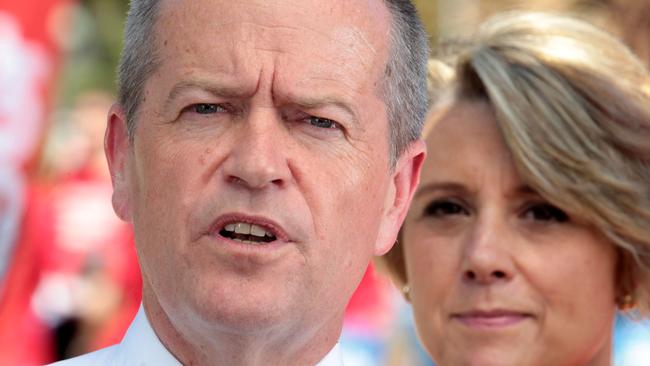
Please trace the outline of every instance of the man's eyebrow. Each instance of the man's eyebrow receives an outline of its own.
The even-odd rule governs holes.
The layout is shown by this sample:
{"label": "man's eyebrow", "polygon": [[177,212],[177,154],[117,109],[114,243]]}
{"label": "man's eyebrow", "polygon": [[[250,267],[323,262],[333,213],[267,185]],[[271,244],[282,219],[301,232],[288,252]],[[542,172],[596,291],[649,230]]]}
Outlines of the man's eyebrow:
{"label": "man's eyebrow", "polygon": [[313,97],[309,96],[294,96],[291,97],[292,103],[306,109],[316,109],[331,106],[333,106],[344,111],[355,125],[359,125],[359,116],[355,109],[343,100],[331,95]]}
{"label": "man's eyebrow", "polygon": [[433,192],[439,191],[461,193],[468,193],[469,191],[465,185],[459,183],[453,182],[448,182],[444,181],[442,182],[435,182],[423,184],[419,187],[416,193],[414,198],[417,198],[422,195]]}
{"label": "man's eyebrow", "polygon": [[240,98],[246,95],[245,91],[241,87],[237,87],[217,84],[215,83],[203,81],[181,81],[173,86],[168,95],[165,102],[165,106],[167,106],[181,94],[190,90],[201,90],[209,93],[215,96],[231,98]]}

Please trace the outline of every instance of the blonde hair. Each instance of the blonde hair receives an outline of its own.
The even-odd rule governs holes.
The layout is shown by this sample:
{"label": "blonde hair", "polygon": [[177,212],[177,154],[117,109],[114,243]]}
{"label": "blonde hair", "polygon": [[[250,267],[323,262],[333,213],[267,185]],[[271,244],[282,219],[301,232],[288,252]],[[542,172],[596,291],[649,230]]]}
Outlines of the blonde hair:
{"label": "blonde hair", "polygon": [[[497,122],[520,175],[549,202],[590,223],[618,248],[619,256],[618,284],[622,295],[633,295],[641,315],[650,316],[650,76],[640,61],[620,42],[606,33],[582,21],[562,16],[537,13],[505,13],[492,18],[483,24],[472,41],[452,47],[452,58],[446,57],[453,71],[453,77],[444,76],[450,70],[439,62],[430,64],[431,80],[448,80],[442,87],[455,100],[487,100],[494,111]],[[406,282],[402,249],[399,244],[388,255],[386,262],[400,285]]]}

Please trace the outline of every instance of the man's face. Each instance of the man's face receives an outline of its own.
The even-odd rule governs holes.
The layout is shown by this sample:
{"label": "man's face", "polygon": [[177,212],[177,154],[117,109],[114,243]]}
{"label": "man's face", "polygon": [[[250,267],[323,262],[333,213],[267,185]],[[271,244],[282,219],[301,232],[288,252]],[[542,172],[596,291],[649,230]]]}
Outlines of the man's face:
{"label": "man's face", "polygon": [[392,244],[417,177],[423,153],[419,145],[403,156],[394,172],[389,168],[387,116],[380,84],[388,56],[390,16],[382,1],[238,1],[197,0],[164,2],[157,24],[156,41],[161,65],[146,82],[133,143],[124,142],[122,113],[115,109],[109,120],[108,153],[115,184],[114,204],[119,215],[133,222],[145,284],[145,301],[156,301],[180,328],[186,324],[218,324],[223,329],[255,329],[295,322],[299,324],[338,324],[343,310],[373,254],[383,254]]}

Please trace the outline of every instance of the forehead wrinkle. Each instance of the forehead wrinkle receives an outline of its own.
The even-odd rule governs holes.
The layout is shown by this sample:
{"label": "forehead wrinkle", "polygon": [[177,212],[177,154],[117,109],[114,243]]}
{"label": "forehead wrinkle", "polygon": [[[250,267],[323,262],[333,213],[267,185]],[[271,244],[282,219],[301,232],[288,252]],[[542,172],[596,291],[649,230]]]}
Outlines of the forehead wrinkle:
{"label": "forehead wrinkle", "polygon": [[252,48],[257,51],[274,53],[279,54],[296,55],[292,53],[282,49],[278,49],[270,47],[261,47],[255,46],[257,47]]}
{"label": "forehead wrinkle", "polygon": [[[256,43],[254,48],[262,51],[283,52],[293,56],[294,53],[286,49],[277,49],[267,45],[276,45],[278,39],[273,31],[280,31],[284,37],[294,38],[292,33],[296,32],[301,33],[308,32],[321,39],[311,40],[316,43],[334,45],[338,48],[335,50],[341,52],[349,57],[355,55],[362,55],[358,59],[363,66],[368,66],[373,58],[363,54],[363,48],[367,48],[373,56],[377,55],[377,50],[363,32],[356,27],[350,26],[338,26],[331,32],[329,28],[326,30],[304,26],[292,26],[268,24],[261,24],[247,21],[237,23],[246,26],[243,31],[245,32],[244,40]],[[346,65],[346,59],[341,59],[338,63],[342,65]],[[330,62],[335,61],[341,57],[331,57]],[[321,51],[327,51],[327,47],[323,47]],[[343,44],[348,47],[340,47]]]}
{"label": "forehead wrinkle", "polygon": [[292,26],[275,24],[262,24],[252,21],[240,21],[238,22],[229,22],[229,23],[237,26],[241,26],[241,29],[245,32],[246,36],[246,40],[254,40],[257,36],[262,35],[262,41],[269,43],[276,43],[277,38],[275,34],[269,35],[268,34],[274,31],[282,32],[288,34],[291,32],[299,31],[301,28]]}
{"label": "forehead wrinkle", "polygon": [[[375,62],[382,61],[377,59],[378,52],[371,42],[363,32],[356,27],[340,27],[331,35],[327,38],[338,46],[345,44],[344,50],[348,57],[355,55],[358,62],[367,67],[373,65]],[[370,55],[364,54],[364,48],[370,50]],[[345,64],[346,60],[341,60],[341,64]]]}
{"label": "forehead wrinkle", "polygon": [[364,44],[369,48],[373,55],[377,55],[377,51],[370,41],[367,38],[358,28],[354,27],[351,31],[356,34],[357,38],[359,38],[363,44]]}

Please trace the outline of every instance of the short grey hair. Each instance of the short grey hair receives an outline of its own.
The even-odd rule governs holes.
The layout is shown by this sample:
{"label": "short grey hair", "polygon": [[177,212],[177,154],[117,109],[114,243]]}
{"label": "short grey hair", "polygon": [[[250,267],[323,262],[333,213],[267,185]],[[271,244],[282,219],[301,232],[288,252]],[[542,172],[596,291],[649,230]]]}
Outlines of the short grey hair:
{"label": "short grey hair", "polygon": [[[381,94],[385,98],[389,127],[389,139],[391,166],[395,164],[400,154],[408,147],[409,143],[419,138],[428,105],[428,97],[426,80],[427,74],[428,42],[426,33],[415,8],[410,0],[383,0],[392,15],[391,45],[382,86]],[[124,45],[118,70],[118,101],[125,110],[129,137],[133,139],[138,109],[143,100],[144,86],[146,81],[159,65],[156,49],[155,25],[160,8],[161,0],[131,0],[126,22]]]}
{"label": "short grey hair", "polygon": [[130,0],[130,8],[126,20],[124,39],[124,44],[118,68],[118,101],[125,111],[128,135],[131,140],[134,135],[138,109],[143,99],[144,87],[146,81],[158,66],[159,62],[156,52],[156,39],[154,30],[161,0]]}
{"label": "short grey hair", "polygon": [[420,138],[424,121],[428,106],[427,73],[428,75],[427,61],[429,54],[428,41],[426,33],[414,6],[410,0],[384,0],[392,16],[391,43],[384,79],[384,91],[390,130],[389,137],[391,166],[394,166],[399,156],[408,146],[410,142]]}

